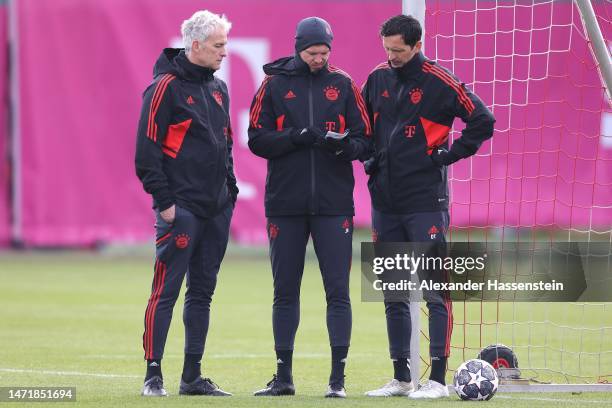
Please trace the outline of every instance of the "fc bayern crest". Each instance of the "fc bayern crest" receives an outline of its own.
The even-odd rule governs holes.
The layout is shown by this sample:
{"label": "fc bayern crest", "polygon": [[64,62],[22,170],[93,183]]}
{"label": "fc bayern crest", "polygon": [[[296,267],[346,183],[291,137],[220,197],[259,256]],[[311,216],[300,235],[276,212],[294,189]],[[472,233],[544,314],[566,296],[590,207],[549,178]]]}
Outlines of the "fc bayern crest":
{"label": "fc bayern crest", "polygon": [[419,103],[421,100],[423,95],[423,91],[422,90],[418,88],[415,88],[410,91],[410,98],[412,103],[415,104]]}
{"label": "fc bayern crest", "polygon": [[343,230],[344,228],[344,233],[347,234],[350,232],[350,228],[351,228],[352,223],[348,218],[346,219],[345,219],[342,225]]}
{"label": "fc bayern crest", "polygon": [[213,94],[213,96],[217,103],[221,106],[222,106],[223,100],[221,92],[217,91],[214,91]]}
{"label": "fc bayern crest", "polygon": [[326,98],[331,101],[335,101],[338,99],[340,92],[336,87],[332,86],[329,86],[324,89],[324,93]]}
{"label": "fc bayern crest", "polygon": [[177,248],[180,249],[184,249],[189,245],[190,239],[189,235],[184,233],[180,233],[182,234],[178,234],[175,238],[175,243]]}
{"label": "fc bayern crest", "polygon": [[280,230],[278,226],[272,223],[269,223],[268,228],[268,232],[270,240],[274,240],[278,236],[279,230]]}

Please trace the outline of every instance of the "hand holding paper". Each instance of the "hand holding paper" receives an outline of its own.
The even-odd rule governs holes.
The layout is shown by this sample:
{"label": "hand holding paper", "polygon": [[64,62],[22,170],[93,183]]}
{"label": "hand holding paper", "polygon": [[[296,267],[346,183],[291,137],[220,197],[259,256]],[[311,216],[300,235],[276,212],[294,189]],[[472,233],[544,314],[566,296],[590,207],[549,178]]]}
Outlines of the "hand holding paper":
{"label": "hand holding paper", "polygon": [[347,130],[343,133],[339,133],[331,131],[327,131],[327,133],[325,135],[325,139],[328,140],[335,140],[339,141],[344,139],[349,133],[349,130]]}

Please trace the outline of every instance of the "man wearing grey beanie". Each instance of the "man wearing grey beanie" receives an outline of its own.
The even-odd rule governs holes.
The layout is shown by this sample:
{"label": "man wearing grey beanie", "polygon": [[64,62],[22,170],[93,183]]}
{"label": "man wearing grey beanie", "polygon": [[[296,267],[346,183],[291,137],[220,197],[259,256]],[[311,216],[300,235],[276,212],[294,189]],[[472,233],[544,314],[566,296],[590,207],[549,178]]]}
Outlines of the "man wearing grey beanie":
{"label": "man wearing grey beanie", "polygon": [[346,397],[344,385],[344,369],[349,347],[352,321],[349,291],[349,276],[351,264],[354,205],[353,200],[354,179],[351,161],[366,158],[371,129],[364,102],[358,88],[346,73],[328,64],[333,37],[330,25],[320,17],[309,17],[298,23],[295,40],[295,55],[279,59],[262,67],[267,76],[253,99],[250,112],[249,147],[253,153],[268,160],[265,203],[274,288],[273,315],[273,330],[278,371],[264,389],[256,392],[256,396],[295,395],[291,368],[295,336],[298,329],[300,288],[307,242],[312,237],[325,287],[327,306],[327,325],[331,350],[331,370],[326,397]]}
{"label": "man wearing grey beanie", "polygon": [[296,30],[295,45],[295,49],[298,54],[302,51],[314,45],[326,45],[331,51],[331,45],[333,38],[331,28],[325,20],[318,17],[310,17],[301,21],[298,25]]}

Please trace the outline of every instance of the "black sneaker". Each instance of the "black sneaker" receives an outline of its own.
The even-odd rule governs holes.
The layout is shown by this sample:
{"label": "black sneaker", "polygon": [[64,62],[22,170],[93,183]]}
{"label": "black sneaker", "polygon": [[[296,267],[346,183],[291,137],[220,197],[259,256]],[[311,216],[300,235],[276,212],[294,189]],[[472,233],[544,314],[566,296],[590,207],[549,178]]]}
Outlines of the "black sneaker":
{"label": "black sneaker", "polygon": [[224,391],[219,388],[211,379],[207,378],[198,377],[192,383],[188,383],[181,379],[179,391],[179,395],[194,395],[217,396],[232,396],[232,394]]}
{"label": "black sneaker", "polygon": [[258,391],[254,392],[254,396],[288,396],[295,395],[295,388],[292,382],[283,382],[279,381],[276,375],[273,375],[272,380],[266,384],[266,388]]}
{"label": "black sneaker", "polygon": [[169,396],[164,388],[162,378],[158,376],[154,376],[149,379],[145,381],[141,393],[141,395],[145,397],[164,397]]}
{"label": "black sneaker", "polygon": [[347,394],[343,384],[339,383],[331,383],[328,387],[327,391],[325,395],[326,398],[346,398]]}

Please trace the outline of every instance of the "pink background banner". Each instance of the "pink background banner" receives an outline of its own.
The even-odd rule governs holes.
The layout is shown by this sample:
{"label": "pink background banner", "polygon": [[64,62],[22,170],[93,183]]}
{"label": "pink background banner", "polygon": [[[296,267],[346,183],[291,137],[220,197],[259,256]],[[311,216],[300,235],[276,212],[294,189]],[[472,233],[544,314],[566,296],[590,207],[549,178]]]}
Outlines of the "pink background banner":
{"label": "pink background banner", "polygon": [[[180,45],[179,24],[200,7],[225,14],[232,23],[229,54],[219,74],[228,83],[235,134],[235,168],[241,192],[232,223],[232,237],[247,244],[266,241],[263,202],[266,162],[250,153],[247,146],[248,109],[253,95],[263,79],[262,64],[293,52],[295,24],[304,17],[318,15],[330,21],[335,37],[330,62],[350,73],[360,86],[374,66],[386,59],[378,35],[379,23],[401,11],[401,1],[263,1],[128,0],[20,0],[17,4],[19,35],[19,103],[21,192],[19,214],[20,239],[27,245],[86,245],[101,241],[139,241],[152,239],[154,221],[150,197],[146,195],[134,173],[133,155],[142,92],[152,79],[152,67],[163,47]],[[523,47],[533,42],[531,37],[501,39],[487,34],[473,39],[474,21],[453,23],[447,4],[456,7],[464,2],[433,2],[427,13],[427,55],[436,58],[474,88],[499,117],[494,141],[484,145],[477,158],[455,165],[450,173],[453,198],[452,225],[593,228],[611,229],[610,149],[601,145],[598,128],[605,107],[600,83],[584,41],[571,24],[564,28],[573,34],[572,50],[562,50],[566,31],[550,32],[552,44],[561,50],[550,55],[546,73],[540,70],[541,61],[503,58],[508,46]],[[370,208],[365,176],[360,165],[356,165],[356,225],[369,226]],[[553,16],[563,22],[572,21],[571,3],[567,2]],[[503,14],[498,18],[499,24],[513,24],[514,16]],[[465,38],[449,32],[453,28],[466,31]],[[471,50],[471,55],[453,54],[453,50]],[[483,16],[484,25],[497,21],[489,16]],[[482,26],[477,31],[488,32],[492,27]]]}
{"label": "pink background banner", "polygon": [[5,245],[9,242],[10,236],[9,211],[10,202],[9,195],[9,184],[10,178],[8,155],[8,100],[9,96],[8,89],[8,66],[7,62],[8,52],[8,16],[6,4],[0,2],[0,247]]}
{"label": "pink background banner", "polygon": [[[162,48],[178,43],[180,23],[203,6],[217,13],[225,13],[234,24],[230,34],[230,54],[220,75],[226,79],[230,90],[232,117],[235,130],[235,167],[241,190],[232,225],[233,237],[244,242],[262,242],[265,238],[265,222],[263,210],[263,193],[266,168],[265,161],[252,155],[246,146],[248,111],[252,97],[263,79],[262,65],[275,58],[293,53],[295,26],[305,16],[318,15],[331,22],[335,37],[331,62],[351,73],[359,84],[365,79],[370,69],[384,58],[377,33],[379,25],[387,16],[401,12],[401,2],[375,1],[346,2],[266,1],[218,1],[112,0],[24,0],[17,2],[19,8],[21,93],[22,186],[22,239],[30,245],[77,244],[114,240],[135,241],[151,238],[153,221],[150,198],[144,192],[134,173],[133,160],[136,128],[142,92],[152,79],[152,67]],[[360,168],[357,183],[358,221],[363,225],[369,221],[369,200],[363,172]]]}

